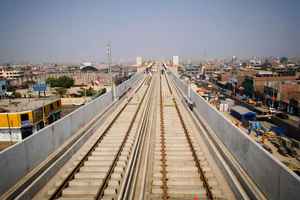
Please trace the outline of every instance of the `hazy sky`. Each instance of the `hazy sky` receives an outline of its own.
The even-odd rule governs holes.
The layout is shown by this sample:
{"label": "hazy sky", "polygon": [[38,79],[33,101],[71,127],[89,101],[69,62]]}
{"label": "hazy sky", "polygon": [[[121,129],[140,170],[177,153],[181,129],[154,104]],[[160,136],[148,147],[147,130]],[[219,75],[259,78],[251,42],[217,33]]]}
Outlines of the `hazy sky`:
{"label": "hazy sky", "polygon": [[138,55],[159,58],[165,58],[172,55],[178,55],[187,58],[216,57],[274,55],[300,56],[300,0],[294,0],[118,0],[6,0],[1,0],[0,5],[0,63],[12,61],[17,62],[25,61],[40,62],[58,62],[105,61],[105,46],[109,40],[112,45],[112,55],[114,61],[125,61],[132,60]]}

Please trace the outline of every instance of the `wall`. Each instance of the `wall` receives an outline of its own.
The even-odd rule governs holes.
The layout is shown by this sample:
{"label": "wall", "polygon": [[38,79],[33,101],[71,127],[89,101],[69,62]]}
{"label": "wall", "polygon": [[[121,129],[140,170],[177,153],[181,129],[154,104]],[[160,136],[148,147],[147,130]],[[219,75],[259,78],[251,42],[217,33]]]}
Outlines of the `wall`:
{"label": "wall", "polygon": [[21,133],[20,128],[12,128],[10,129],[0,129],[0,141],[3,142],[8,142],[12,141],[15,142],[22,141],[22,137]]}
{"label": "wall", "polygon": [[[236,159],[241,166],[254,181],[265,195],[270,199],[282,200],[287,199],[298,199],[300,195],[300,178],[267,152],[259,145],[252,140],[249,136],[244,133],[234,125],[227,119],[216,109],[195,92],[191,90],[191,101],[194,102],[195,106],[193,110],[197,116],[201,116],[209,126],[220,139]],[[187,87],[175,74],[171,73],[171,76],[182,92],[187,96]]]}
{"label": "wall", "polygon": [[[71,136],[81,127],[87,123],[112,103],[112,95],[110,91],[83,106],[59,120],[35,133],[21,142],[14,145],[0,153],[0,196],[20,179],[48,157],[52,153],[56,150]],[[143,79],[143,74],[135,74],[131,79],[121,84],[116,88],[118,92],[116,97],[118,97],[125,93],[127,88],[136,86],[137,81]]]}
{"label": "wall", "polygon": [[71,98],[61,98],[62,105],[79,105],[83,104],[87,101],[90,101],[91,99],[91,97],[77,97],[73,98],[69,97]]}

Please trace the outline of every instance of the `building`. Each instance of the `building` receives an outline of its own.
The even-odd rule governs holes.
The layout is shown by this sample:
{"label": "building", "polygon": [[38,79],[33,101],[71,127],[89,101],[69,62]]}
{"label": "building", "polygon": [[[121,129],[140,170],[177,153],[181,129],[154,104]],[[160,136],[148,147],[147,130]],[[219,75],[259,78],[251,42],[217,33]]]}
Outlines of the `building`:
{"label": "building", "polygon": [[188,64],[189,65],[185,65],[184,68],[184,74],[190,76],[197,76],[200,72],[201,70],[201,66],[200,65],[196,65]]}
{"label": "building", "polygon": [[143,61],[142,57],[136,57],[136,65],[138,66],[142,66],[143,62]]}
{"label": "building", "polygon": [[0,69],[0,79],[11,80],[19,79],[20,78],[24,77],[24,71],[12,69],[10,68],[6,68],[8,69],[2,68],[4,69]]}
{"label": "building", "polygon": [[230,110],[230,114],[242,122],[253,121],[257,120],[256,119],[256,113],[251,111],[245,107],[241,106],[233,106]]}
{"label": "building", "polygon": [[289,81],[275,82],[272,84],[266,84],[264,88],[264,98],[267,105],[270,106],[278,108],[281,110],[288,112],[292,114],[298,114],[299,116],[300,108],[299,110],[300,104],[300,81],[296,80],[298,81]]}
{"label": "building", "polygon": [[81,63],[80,68],[81,71],[85,72],[94,71],[98,71],[98,70],[92,63],[88,62],[83,62],[85,63]]}
{"label": "building", "polygon": [[266,85],[270,86],[271,85],[276,85],[283,81],[294,81],[298,79],[299,78],[295,75],[297,74],[291,75],[289,74],[285,75],[279,74],[275,72],[267,71],[257,71],[255,75],[246,75],[244,82],[247,81],[251,82],[252,86],[254,90],[253,92],[255,92],[259,94],[263,94],[264,93],[264,89]]}
{"label": "building", "polygon": [[33,133],[47,125],[52,123],[60,118],[61,108],[61,100],[57,98],[19,98],[15,99],[2,99],[0,102],[0,141],[15,142],[20,141],[31,135]]}
{"label": "building", "polygon": [[173,60],[172,61],[174,66],[178,66],[179,64],[179,56],[173,56]]}
{"label": "building", "polygon": [[212,64],[206,64],[202,66],[201,70],[201,74],[204,76],[210,76],[216,72],[220,71],[220,66]]}

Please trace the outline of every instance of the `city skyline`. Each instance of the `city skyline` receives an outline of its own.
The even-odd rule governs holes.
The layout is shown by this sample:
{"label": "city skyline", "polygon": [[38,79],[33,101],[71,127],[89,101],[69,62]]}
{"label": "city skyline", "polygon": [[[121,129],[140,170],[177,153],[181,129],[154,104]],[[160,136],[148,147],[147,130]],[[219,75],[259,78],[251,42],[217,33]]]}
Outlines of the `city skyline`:
{"label": "city skyline", "polygon": [[112,44],[112,56],[114,61],[134,61],[136,56],[142,56],[156,58],[170,58],[174,55],[191,59],[225,57],[235,56],[240,57],[263,56],[300,56],[300,12],[299,14],[300,3],[295,0],[281,1],[277,0],[273,1],[264,0],[242,1],[233,0],[221,2],[204,0],[200,1],[128,1],[124,2],[112,1],[71,1],[66,0],[45,2],[32,0],[25,1],[15,0],[11,1],[5,0],[1,3],[0,14],[0,63],[7,62],[74,62],[93,61],[102,62],[106,60],[105,46],[109,40]]}

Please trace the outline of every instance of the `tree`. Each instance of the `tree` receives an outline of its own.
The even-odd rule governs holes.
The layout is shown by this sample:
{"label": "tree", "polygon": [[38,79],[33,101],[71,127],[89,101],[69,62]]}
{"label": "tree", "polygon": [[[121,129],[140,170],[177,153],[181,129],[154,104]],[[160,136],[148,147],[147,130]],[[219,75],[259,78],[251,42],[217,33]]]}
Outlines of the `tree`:
{"label": "tree", "polygon": [[85,88],[81,88],[80,92],[79,90],[80,96],[94,96],[96,93],[96,91],[92,88],[91,87],[87,89]]}
{"label": "tree", "polygon": [[46,84],[50,85],[50,87],[56,87],[57,83],[57,79],[52,77],[50,77],[46,79]]}
{"label": "tree", "polygon": [[50,85],[50,87],[56,87],[69,88],[73,86],[74,84],[74,79],[70,77],[66,76],[62,76],[58,78],[49,77],[46,81],[46,83]]}
{"label": "tree", "polygon": [[96,96],[97,97],[98,97],[106,93],[106,88],[103,88],[99,90]]}
{"label": "tree", "polygon": [[7,87],[7,91],[10,92],[15,92],[16,91],[16,87],[9,85]]}
{"label": "tree", "polygon": [[62,76],[58,78],[58,82],[61,87],[68,88],[72,87],[74,84],[74,79],[67,76]]}
{"label": "tree", "polygon": [[245,95],[251,98],[253,97],[254,91],[253,80],[248,78],[245,78],[245,79],[242,84],[244,88],[244,91]]}

